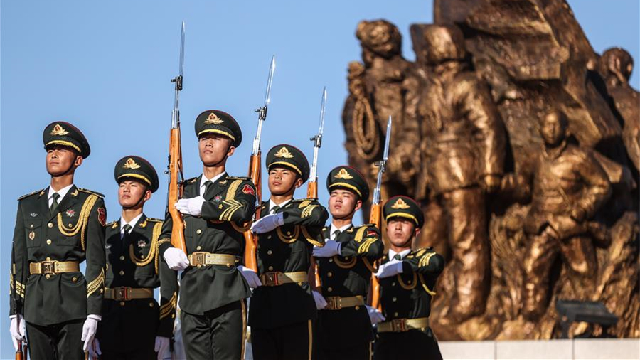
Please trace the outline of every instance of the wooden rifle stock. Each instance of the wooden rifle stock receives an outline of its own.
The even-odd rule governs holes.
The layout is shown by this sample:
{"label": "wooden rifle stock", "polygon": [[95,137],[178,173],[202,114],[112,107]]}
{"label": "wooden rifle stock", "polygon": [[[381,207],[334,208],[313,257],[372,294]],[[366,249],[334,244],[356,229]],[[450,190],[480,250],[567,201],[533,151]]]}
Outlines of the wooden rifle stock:
{"label": "wooden rifle stock", "polygon": [[[251,155],[250,160],[249,175],[256,188],[256,197],[258,206],[256,207],[254,219],[256,220],[260,218],[262,193],[261,178],[261,151],[258,151],[256,155]],[[252,233],[250,229],[247,229],[244,233],[245,244],[244,259],[244,266],[251,269],[255,272],[258,272],[256,253],[257,239],[257,235]]]}
{"label": "wooden rifle stock", "polygon": [[184,232],[184,225],[182,215],[175,207],[175,203],[181,198],[183,189],[181,181],[182,168],[181,137],[180,128],[171,128],[170,139],[170,150],[169,173],[170,177],[169,182],[168,207],[169,212],[172,219],[171,245],[187,253]]}
{"label": "wooden rifle stock", "polygon": [[[315,288],[320,288],[322,286],[317,262],[312,255],[310,260],[311,266],[311,273],[309,279],[313,281],[315,285]],[[318,199],[317,178],[309,182],[307,192],[307,198]]]}
{"label": "wooden rifle stock", "polygon": [[[372,272],[371,279],[371,306],[381,311],[382,311],[380,300],[380,285],[379,280]],[[381,218],[382,212],[381,203],[371,204],[370,217],[370,223],[373,224],[382,232],[381,225]],[[377,261],[373,268],[377,269],[378,262]]]}

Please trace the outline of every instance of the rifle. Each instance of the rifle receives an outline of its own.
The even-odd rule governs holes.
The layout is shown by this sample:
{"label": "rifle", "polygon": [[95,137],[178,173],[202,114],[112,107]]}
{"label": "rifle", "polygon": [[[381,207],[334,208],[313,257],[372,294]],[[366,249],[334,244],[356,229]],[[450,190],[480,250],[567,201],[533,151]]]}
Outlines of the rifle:
{"label": "rifle", "polygon": [[[318,188],[317,184],[318,180],[317,173],[317,165],[318,155],[321,144],[324,127],[325,110],[326,100],[326,86],[323,90],[321,103],[320,120],[318,133],[310,139],[314,144],[314,149],[313,162],[311,167],[307,193],[307,198],[311,198],[318,199]],[[310,279],[314,280],[316,289],[321,287],[321,280],[317,264],[314,257],[312,255],[310,262],[311,262],[312,274],[310,274]]]}
{"label": "rifle", "polygon": [[179,75],[171,80],[175,85],[174,107],[172,113],[170,136],[169,163],[168,167],[169,181],[168,202],[167,206],[172,220],[171,245],[187,253],[185,240],[182,214],[175,208],[175,204],[182,195],[183,187],[183,165],[181,147],[181,137],[179,111],[179,93],[183,87],[183,67],[184,57],[185,25],[182,21],[181,34],[181,39],[179,63]]}
{"label": "rifle", "polygon": [[[254,214],[253,221],[260,219],[260,212],[262,188],[261,177],[261,151],[260,146],[262,127],[267,115],[267,110],[270,103],[270,95],[272,82],[275,69],[275,56],[272,56],[267,84],[265,95],[265,100],[264,105],[256,110],[258,114],[258,121],[257,132],[253,142],[252,152],[250,158],[249,171],[249,175],[256,188],[256,210]],[[245,243],[244,262],[245,266],[257,272],[256,248],[257,242],[257,234],[253,234],[249,228],[244,234]]]}
{"label": "rifle", "polygon": [[[377,178],[376,188],[374,190],[371,208],[370,211],[370,223],[375,224],[376,227],[382,231],[381,226],[382,215],[381,196],[380,192],[382,183],[382,178],[386,168],[386,163],[388,160],[390,137],[392,126],[392,117],[390,116],[388,120],[387,131],[386,129],[385,145],[382,160],[376,163],[379,168]],[[371,306],[381,311],[382,311],[380,303],[380,288],[379,279],[372,273],[371,278],[372,297],[371,298]]]}

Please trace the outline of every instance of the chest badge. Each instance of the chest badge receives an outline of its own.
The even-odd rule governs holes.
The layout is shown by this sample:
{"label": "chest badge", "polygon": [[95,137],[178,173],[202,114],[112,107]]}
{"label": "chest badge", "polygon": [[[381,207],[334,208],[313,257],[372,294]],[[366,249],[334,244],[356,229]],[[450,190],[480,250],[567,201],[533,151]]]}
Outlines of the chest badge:
{"label": "chest badge", "polygon": [[148,243],[144,240],[140,239],[142,240],[139,240],[137,244],[139,248],[144,248],[148,246]]}
{"label": "chest badge", "polygon": [[36,217],[39,215],[36,213],[30,213],[30,216],[35,218]]}
{"label": "chest badge", "polygon": [[74,217],[75,215],[75,211],[72,209],[70,209],[65,212],[68,217]]}
{"label": "chest badge", "polygon": [[28,235],[28,236],[30,240],[34,240],[35,236],[35,232],[31,231]]}
{"label": "chest badge", "polygon": [[221,201],[222,197],[221,195],[218,195],[214,197],[214,201]]}

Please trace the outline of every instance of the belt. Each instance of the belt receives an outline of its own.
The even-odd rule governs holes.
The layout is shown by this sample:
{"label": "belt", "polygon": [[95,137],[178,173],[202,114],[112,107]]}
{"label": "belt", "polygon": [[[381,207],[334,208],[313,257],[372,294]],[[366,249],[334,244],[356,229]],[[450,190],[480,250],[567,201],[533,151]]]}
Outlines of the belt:
{"label": "belt", "polygon": [[360,306],[364,306],[365,304],[362,296],[356,296],[354,297],[326,297],[325,299],[327,303],[325,310],[338,310],[349,307]]}
{"label": "belt", "polygon": [[406,319],[395,319],[390,321],[382,322],[377,325],[378,332],[403,332],[415,329],[424,329],[429,327],[429,317],[422,317],[424,318]]}
{"label": "belt", "polygon": [[260,279],[263,286],[269,286],[267,287],[277,286],[288,283],[304,283],[308,282],[307,276],[308,276],[306,272],[267,272],[260,275]]}
{"label": "belt", "polygon": [[46,260],[48,261],[37,262],[33,262],[29,264],[30,274],[54,275],[59,273],[78,272],[80,271],[79,266],[79,262],[73,261],[64,261]]}
{"label": "belt", "polygon": [[188,255],[188,259],[191,266],[198,267],[214,265],[221,265],[232,266],[236,265],[237,261],[236,256],[227,254],[217,254],[206,252],[195,252],[190,255]]}
{"label": "belt", "polygon": [[142,299],[153,298],[153,289],[145,288],[118,287],[117,287],[113,288],[106,288],[104,294],[105,299],[121,301],[126,301],[136,299]]}

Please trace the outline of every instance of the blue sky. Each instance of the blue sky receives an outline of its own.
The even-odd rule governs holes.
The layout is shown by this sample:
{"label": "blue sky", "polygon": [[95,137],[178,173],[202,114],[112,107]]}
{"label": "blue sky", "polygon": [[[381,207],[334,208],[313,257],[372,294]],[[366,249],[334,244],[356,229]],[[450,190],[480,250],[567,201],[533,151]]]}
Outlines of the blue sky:
{"label": "blue sky", "polygon": [[[2,0],[0,4],[1,37],[0,190],[0,289],[8,289],[9,258],[17,197],[48,185],[41,140],[42,130],[50,121],[61,120],[72,122],[84,132],[92,146],[92,154],[77,172],[76,185],[105,193],[109,219],[120,216],[112,167],[121,156],[135,154],[148,158],[160,173],[166,167],[169,129],[173,97],[171,79],[177,72],[180,21],[186,21],[185,80],[181,100],[185,177],[200,174],[193,123],[198,113],[207,109],[220,109],[232,113],[242,126],[244,141],[228,165],[230,174],[245,175],[257,118],[253,110],[262,104],[269,63],[272,53],[277,56],[277,64],[268,119],[264,129],[262,147],[264,151],[276,144],[287,142],[299,147],[311,157],[312,144],[308,139],[316,133],[322,87],[327,86],[328,95],[325,136],[319,162],[320,185],[332,167],[346,162],[340,116],[347,92],[346,71],[348,62],[360,59],[360,49],[354,34],[356,24],[363,19],[386,18],[398,25],[404,36],[403,50],[407,59],[413,59],[408,31],[410,23],[432,21],[431,0],[384,1],[380,0],[270,1],[36,1]],[[602,1],[573,1],[569,3],[595,49],[600,52],[610,46],[622,46],[639,60],[638,0]],[[2,295],[0,301],[0,358],[13,357],[8,330],[8,296]],[[161,176],[161,188],[145,208],[149,216],[161,216],[165,205],[166,176]],[[638,89],[639,77],[635,71],[631,83]],[[326,199],[326,193],[321,185],[320,197]]]}

